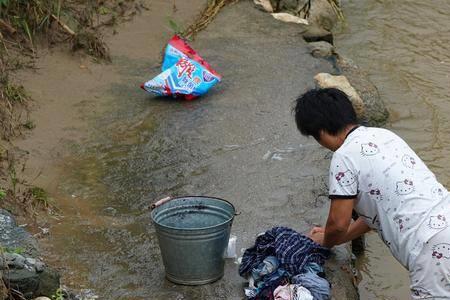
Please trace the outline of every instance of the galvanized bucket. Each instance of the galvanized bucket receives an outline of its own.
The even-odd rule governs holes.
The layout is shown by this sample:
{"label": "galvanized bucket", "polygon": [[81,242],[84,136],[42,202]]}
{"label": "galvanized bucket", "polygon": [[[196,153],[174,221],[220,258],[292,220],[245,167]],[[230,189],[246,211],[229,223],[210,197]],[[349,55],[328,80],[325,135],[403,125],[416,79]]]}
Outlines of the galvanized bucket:
{"label": "galvanized bucket", "polygon": [[224,252],[227,246],[235,211],[234,205],[225,200],[211,197],[189,196],[190,197],[168,198],[157,202],[152,208],[151,217],[154,222],[164,265],[167,279],[175,283],[189,285],[199,285],[209,283],[220,279],[224,273]]}

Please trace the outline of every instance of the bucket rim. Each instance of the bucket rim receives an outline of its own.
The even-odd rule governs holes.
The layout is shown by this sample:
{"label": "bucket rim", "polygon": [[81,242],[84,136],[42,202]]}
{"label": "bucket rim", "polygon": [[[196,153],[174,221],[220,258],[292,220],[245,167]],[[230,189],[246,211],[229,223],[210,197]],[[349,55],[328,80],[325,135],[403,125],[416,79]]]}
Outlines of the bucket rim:
{"label": "bucket rim", "polygon": [[[223,202],[225,202],[231,206],[233,210],[233,212],[232,217],[221,223],[211,226],[199,228],[181,228],[170,226],[160,224],[155,221],[154,216],[155,212],[157,208],[151,212],[151,216],[152,222],[158,226],[168,229],[174,230],[191,231],[205,230],[210,229],[216,227],[222,226],[233,221],[235,216],[236,216],[236,209],[234,205],[229,201],[218,197],[206,196],[196,196],[191,195],[187,196],[180,196],[174,197],[170,200],[176,200],[184,198],[205,198],[219,200]],[[161,207],[164,205],[163,203]]]}

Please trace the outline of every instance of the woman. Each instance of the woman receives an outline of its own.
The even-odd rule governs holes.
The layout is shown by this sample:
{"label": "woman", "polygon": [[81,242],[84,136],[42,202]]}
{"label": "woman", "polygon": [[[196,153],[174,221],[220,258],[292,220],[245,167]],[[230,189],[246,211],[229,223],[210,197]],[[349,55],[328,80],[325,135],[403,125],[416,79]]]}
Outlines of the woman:
{"label": "woman", "polygon": [[[294,111],[296,123],[301,134],[314,137],[319,144],[334,152],[330,165],[329,178],[329,196],[331,203],[326,227],[316,227],[311,230],[310,237],[323,246],[332,247],[354,239],[373,229],[377,231],[394,256],[410,272],[412,299],[443,298],[450,298],[450,229],[448,225],[450,218],[450,194],[437,180],[435,176],[405,141],[389,130],[378,128],[359,126],[354,109],[346,94],[336,89],[331,89],[310,90],[297,99]],[[353,208],[361,216],[351,224]]]}

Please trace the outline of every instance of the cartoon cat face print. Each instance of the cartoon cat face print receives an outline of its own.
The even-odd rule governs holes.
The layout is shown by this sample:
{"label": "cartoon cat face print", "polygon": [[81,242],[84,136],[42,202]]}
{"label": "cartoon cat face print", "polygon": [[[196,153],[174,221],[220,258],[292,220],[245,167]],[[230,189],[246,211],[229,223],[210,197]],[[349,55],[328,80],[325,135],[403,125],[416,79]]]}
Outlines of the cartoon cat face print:
{"label": "cartoon cat face print", "polygon": [[402,158],[402,163],[405,167],[409,168],[414,169],[414,168],[416,164],[416,160],[411,156],[407,154],[404,154]]}
{"label": "cartoon cat face print", "polygon": [[414,186],[412,181],[407,179],[406,179],[403,181],[396,182],[396,193],[399,195],[407,195],[413,192],[414,190]]}
{"label": "cartoon cat face print", "polygon": [[368,192],[367,193],[369,198],[373,201],[378,201],[376,202],[383,200],[382,195],[379,189],[375,188],[377,189],[372,189]]}
{"label": "cartoon cat face print", "polygon": [[401,232],[405,229],[406,225],[409,221],[410,220],[407,216],[406,218],[400,217],[396,217],[398,218],[394,218],[394,222],[398,225],[399,231]]}
{"label": "cartoon cat face print", "polygon": [[428,224],[429,228],[434,229],[442,229],[447,228],[448,224],[446,220],[445,216],[441,215],[436,215],[438,216],[431,216]]}
{"label": "cartoon cat face print", "polygon": [[421,297],[430,296],[432,295],[429,291],[424,288],[420,287],[415,287],[411,289],[411,291],[414,296]]}
{"label": "cartoon cat face print", "polygon": [[440,186],[438,186],[434,187],[431,191],[432,195],[435,199],[442,199],[444,195],[444,191],[443,190]]}
{"label": "cartoon cat face print", "polygon": [[440,260],[441,259],[450,259],[450,244],[448,243],[440,243],[435,245],[434,245],[432,249],[432,257]]}
{"label": "cartoon cat face print", "polygon": [[380,151],[378,147],[375,143],[369,142],[370,143],[365,143],[361,144],[361,154],[364,156],[372,156],[378,154]]}
{"label": "cartoon cat face print", "polygon": [[339,184],[339,185],[344,186],[348,186],[356,182],[356,176],[349,170],[348,170],[344,172],[338,172],[335,177]]}

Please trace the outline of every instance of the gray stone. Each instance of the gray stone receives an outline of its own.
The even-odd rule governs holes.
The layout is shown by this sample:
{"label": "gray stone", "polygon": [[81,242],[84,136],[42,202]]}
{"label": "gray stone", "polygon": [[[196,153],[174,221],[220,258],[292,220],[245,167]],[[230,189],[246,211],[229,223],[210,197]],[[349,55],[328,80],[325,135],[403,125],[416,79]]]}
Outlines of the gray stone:
{"label": "gray stone", "polygon": [[18,226],[13,216],[7,211],[0,209],[0,246],[7,250],[24,249],[24,254],[5,252],[0,256],[0,270],[8,270],[1,274],[1,278],[8,283],[10,287],[19,291],[28,299],[33,297],[42,296],[50,296],[54,294],[59,287],[59,274],[53,270],[45,266],[43,262],[35,258],[38,254],[37,243],[33,236],[27,232],[21,227]]}
{"label": "gray stone", "polygon": [[117,210],[114,208],[112,207],[108,207],[103,210],[105,214],[106,214],[110,216],[115,216],[117,214]]}
{"label": "gray stone", "polygon": [[271,0],[271,3],[273,8],[275,12],[284,11],[296,12],[297,11],[308,1],[305,0]]}
{"label": "gray stone", "polygon": [[48,268],[44,269],[42,272],[38,273],[33,269],[21,268],[23,269],[11,268],[3,274],[3,280],[9,284],[13,288],[19,291],[29,298],[40,296],[50,296],[54,294],[60,285],[60,279],[59,274],[52,270]]}
{"label": "gray stone", "polygon": [[308,19],[311,25],[317,26],[318,28],[322,28],[327,31],[331,31],[337,23],[338,18],[334,10],[327,0],[312,0],[311,5],[310,13]]}
{"label": "gray stone", "polygon": [[22,255],[15,253],[4,253],[4,256],[6,260],[7,264],[9,268],[15,268],[20,269],[24,268],[26,260]]}
{"label": "gray stone", "polygon": [[50,296],[55,294],[56,292],[60,287],[60,276],[58,272],[49,268],[45,268],[45,270],[39,273],[39,286],[36,292],[34,293],[38,296]]}
{"label": "gray stone", "polygon": [[34,266],[36,264],[37,260],[33,258],[28,257],[28,258],[25,259],[26,264],[31,265],[29,266]]}
{"label": "gray stone", "polygon": [[36,241],[31,234],[27,232],[24,228],[17,226],[16,222],[13,216],[7,211],[3,209],[0,209],[0,246],[7,249],[16,249],[18,248],[23,249],[24,253],[25,253],[31,256],[38,256],[38,246]]}
{"label": "gray stone", "polygon": [[313,42],[308,44],[308,48],[309,48],[312,55],[313,56],[317,58],[324,57],[322,58],[327,58],[332,56],[335,55],[335,49],[333,45],[327,42],[323,41],[318,41],[320,42]]}
{"label": "gray stone", "polygon": [[304,40],[309,43],[314,42],[324,41],[333,44],[333,36],[331,32],[315,25],[310,25],[306,27],[306,31],[302,33]]}
{"label": "gray stone", "polygon": [[355,89],[363,100],[365,109],[365,116],[364,118],[368,125],[373,126],[381,126],[385,124],[389,116],[387,109],[379,94],[378,90],[374,84],[369,79],[367,73],[362,70],[351,60],[339,55],[336,65],[342,74],[345,75],[350,83]]}
{"label": "gray stone", "polygon": [[37,261],[35,265],[35,269],[37,273],[38,272],[39,273],[44,271],[46,265],[44,265],[46,264],[40,261]]}
{"label": "gray stone", "polygon": [[39,287],[39,275],[35,272],[30,271],[26,269],[11,269],[3,274],[3,280],[8,283],[10,287],[21,292],[26,298],[30,298],[34,296],[39,296],[35,292]]}

